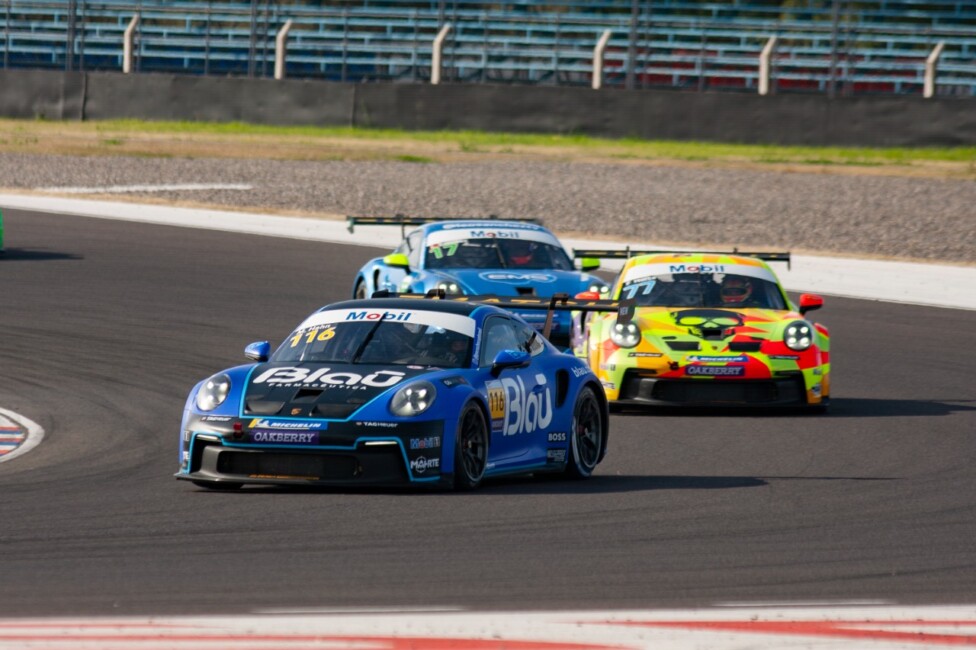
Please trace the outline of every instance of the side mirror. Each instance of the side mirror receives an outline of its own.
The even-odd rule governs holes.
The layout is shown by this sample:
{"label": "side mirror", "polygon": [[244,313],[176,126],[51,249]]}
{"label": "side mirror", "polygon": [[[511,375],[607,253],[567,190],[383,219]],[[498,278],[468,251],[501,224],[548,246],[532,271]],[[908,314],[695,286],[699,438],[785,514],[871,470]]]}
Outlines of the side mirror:
{"label": "side mirror", "polygon": [[244,354],[246,358],[258,362],[263,362],[267,361],[270,355],[270,345],[268,341],[260,341],[249,344],[245,347]]}
{"label": "side mirror", "polygon": [[586,271],[591,271],[596,270],[600,268],[600,262],[599,258],[580,258],[580,266],[581,270]]}
{"label": "side mirror", "polygon": [[801,315],[805,315],[807,312],[819,309],[823,306],[823,299],[821,296],[813,294],[801,294],[799,301],[799,311]]}
{"label": "side mirror", "polygon": [[578,293],[573,297],[577,300],[588,301],[600,300],[602,295],[598,292],[592,291],[586,291]]}
{"label": "side mirror", "polygon": [[505,368],[522,368],[528,366],[530,362],[531,356],[528,352],[511,349],[508,349],[499,351],[494,359],[491,370],[492,376],[498,376]]}
{"label": "side mirror", "polygon": [[409,270],[410,266],[407,255],[400,253],[393,253],[385,256],[382,262],[388,266]]}

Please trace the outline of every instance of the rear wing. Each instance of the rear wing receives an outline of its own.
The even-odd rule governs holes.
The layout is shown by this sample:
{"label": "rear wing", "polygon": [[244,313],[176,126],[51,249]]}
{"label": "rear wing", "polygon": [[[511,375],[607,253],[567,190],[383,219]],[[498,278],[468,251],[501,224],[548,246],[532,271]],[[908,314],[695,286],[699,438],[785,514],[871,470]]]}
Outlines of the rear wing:
{"label": "rear wing", "polygon": [[573,249],[574,259],[584,258],[621,259],[628,259],[633,256],[652,254],[699,254],[736,255],[756,258],[764,261],[777,262],[785,262],[790,269],[791,257],[791,252],[759,252],[739,251],[736,247],[731,251],[687,251],[663,250],[633,249],[627,247],[623,249]]}
{"label": "rear wing", "polygon": [[374,292],[372,298],[438,299],[491,305],[510,310],[544,310],[548,312],[542,334],[548,340],[551,330],[554,311],[606,312],[617,312],[617,321],[622,324],[633,320],[635,301],[630,299],[626,300],[583,300],[572,298],[567,293],[557,293],[550,297],[512,296],[504,296],[492,294],[476,295],[466,295],[448,294],[442,289],[432,289],[425,294],[413,293],[396,293],[385,290]]}
{"label": "rear wing", "polygon": [[384,226],[400,226],[403,232],[409,226],[417,226],[434,222],[479,220],[499,220],[517,222],[527,222],[542,225],[541,220],[534,218],[502,218],[496,215],[490,215],[486,217],[414,217],[401,214],[390,216],[347,216],[347,228],[350,233],[354,232],[355,225]]}

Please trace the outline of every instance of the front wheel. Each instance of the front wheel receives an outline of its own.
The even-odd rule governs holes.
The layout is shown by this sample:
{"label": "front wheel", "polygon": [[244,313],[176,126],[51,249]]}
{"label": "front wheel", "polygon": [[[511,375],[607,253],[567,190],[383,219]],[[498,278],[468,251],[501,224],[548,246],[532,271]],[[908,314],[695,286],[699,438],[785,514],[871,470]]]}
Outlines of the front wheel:
{"label": "front wheel", "polygon": [[487,466],[488,446],[488,427],[482,410],[475,403],[469,403],[464,409],[459,419],[456,441],[454,465],[454,484],[457,489],[466,490],[471,490],[477,487],[482,480]]}
{"label": "front wheel", "polygon": [[367,298],[366,293],[366,285],[365,280],[360,278],[355,285],[354,294],[354,299],[363,299]]}
{"label": "front wheel", "polygon": [[570,455],[565,473],[574,478],[586,478],[590,476],[598,463],[605,444],[606,432],[600,404],[591,387],[584,387],[580,392],[575,403],[570,441]]}

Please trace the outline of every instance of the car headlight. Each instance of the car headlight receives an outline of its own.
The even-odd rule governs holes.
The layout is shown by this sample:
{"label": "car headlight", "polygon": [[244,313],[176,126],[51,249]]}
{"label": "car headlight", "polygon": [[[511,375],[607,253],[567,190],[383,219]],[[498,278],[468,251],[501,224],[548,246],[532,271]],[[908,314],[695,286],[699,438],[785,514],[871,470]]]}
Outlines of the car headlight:
{"label": "car headlight", "polygon": [[225,401],[229,393],[231,386],[231,379],[225,374],[220,374],[212,377],[205,381],[199,390],[196,397],[196,405],[199,410],[204,411],[210,411],[216,408]]}
{"label": "car headlight", "polygon": [[809,323],[805,321],[796,321],[789,324],[786,328],[784,334],[784,342],[791,350],[802,351],[808,349],[814,343],[814,333],[813,326]]}
{"label": "car headlight", "polygon": [[443,290],[447,294],[455,294],[459,295],[464,293],[460,286],[455,282],[442,280],[437,283],[436,288],[438,290]]}
{"label": "car headlight", "polygon": [[426,381],[417,381],[400,388],[394,395],[390,404],[390,411],[395,415],[405,417],[415,416],[427,410],[433,403],[436,397],[436,390],[433,384]]}
{"label": "car headlight", "polygon": [[587,290],[590,292],[594,292],[598,293],[602,296],[609,293],[609,286],[605,284],[601,283],[593,283],[589,285]]}
{"label": "car headlight", "polygon": [[610,335],[611,341],[620,347],[625,348],[631,348],[637,346],[641,340],[641,333],[637,324],[633,322],[629,322],[624,324],[619,323],[615,323],[610,330]]}

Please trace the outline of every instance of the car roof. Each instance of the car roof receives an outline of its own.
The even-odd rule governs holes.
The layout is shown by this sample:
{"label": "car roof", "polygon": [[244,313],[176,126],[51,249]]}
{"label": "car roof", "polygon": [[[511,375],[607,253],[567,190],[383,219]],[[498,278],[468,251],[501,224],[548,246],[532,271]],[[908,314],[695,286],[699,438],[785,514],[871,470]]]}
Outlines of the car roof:
{"label": "car roof", "polygon": [[760,267],[770,270],[768,265],[759,258],[734,254],[718,253],[675,252],[673,253],[654,253],[636,256],[627,260],[624,268],[648,264],[672,263],[677,264],[722,264]]}
{"label": "car roof", "polygon": [[549,229],[537,223],[528,221],[493,219],[453,219],[444,221],[437,221],[424,224],[421,228],[425,235],[435,231],[471,228],[504,228],[551,233]]}
{"label": "car roof", "polygon": [[411,298],[377,298],[373,299],[347,300],[323,306],[318,311],[337,309],[352,309],[356,308],[377,309],[402,309],[436,311],[469,316],[480,307],[491,307],[480,303],[460,302],[451,300]]}

